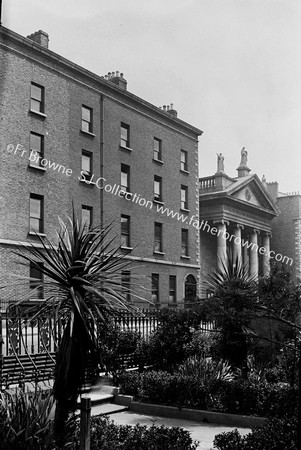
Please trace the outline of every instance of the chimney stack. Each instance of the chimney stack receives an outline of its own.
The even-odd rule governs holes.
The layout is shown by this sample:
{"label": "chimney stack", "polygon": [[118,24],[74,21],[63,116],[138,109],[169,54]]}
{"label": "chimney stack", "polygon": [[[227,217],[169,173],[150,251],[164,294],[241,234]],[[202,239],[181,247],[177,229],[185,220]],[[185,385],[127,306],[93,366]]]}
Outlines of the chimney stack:
{"label": "chimney stack", "polygon": [[118,71],[114,72],[108,72],[108,74],[103,77],[106,81],[109,81],[115,84],[121,88],[125,90],[127,90],[127,81],[124,79],[123,74]]}
{"label": "chimney stack", "polygon": [[49,35],[45,32],[41,30],[40,30],[26,37],[29,39],[42,46],[43,47],[48,49],[49,39]]}
{"label": "chimney stack", "polygon": [[163,105],[163,107],[160,106],[159,108],[164,110],[163,111],[167,112],[172,115],[176,117],[177,117],[177,111],[174,109],[173,104],[172,102],[170,105]]}
{"label": "chimney stack", "polygon": [[267,185],[267,190],[269,194],[276,203],[279,194],[278,187],[278,182],[268,182]]}

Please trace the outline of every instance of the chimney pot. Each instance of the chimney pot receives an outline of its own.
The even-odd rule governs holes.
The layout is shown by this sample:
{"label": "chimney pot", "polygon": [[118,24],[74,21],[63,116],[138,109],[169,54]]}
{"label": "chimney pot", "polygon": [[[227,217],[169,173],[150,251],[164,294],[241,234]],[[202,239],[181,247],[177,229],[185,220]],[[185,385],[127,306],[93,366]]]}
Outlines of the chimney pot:
{"label": "chimney pot", "polygon": [[123,74],[118,71],[114,72],[108,72],[108,73],[105,77],[106,80],[110,81],[116,85],[120,88],[127,90],[127,81],[123,78]]}
{"label": "chimney pot", "polygon": [[163,105],[163,110],[166,111],[166,105]]}

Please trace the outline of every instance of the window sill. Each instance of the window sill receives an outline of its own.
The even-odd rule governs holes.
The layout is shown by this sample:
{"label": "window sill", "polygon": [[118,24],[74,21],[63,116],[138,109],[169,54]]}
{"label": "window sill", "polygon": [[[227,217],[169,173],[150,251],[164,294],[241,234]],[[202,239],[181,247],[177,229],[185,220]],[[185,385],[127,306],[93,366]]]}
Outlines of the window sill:
{"label": "window sill", "polygon": [[46,234],[45,233],[30,231],[27,233],[31,236],[35,236],[46,237]]}
{"label": "window sill", "polygon": [[181,255],[181,258],[184,259],[190,260],[192,258],[189,256],[185,255]]}
{"label": "window sill", "polygon": [[45,172],[48,170],[44,167],[33,165],[32,166],[29,162],[28,167],[31,169],[35,169],[39,171]]}
{"label": "window sill", "polygon": [[180,169],[180,172],[186,175],[189,175],[190,173],[190,172],[186,170]]}
{"label": "window sill", "polygon": [[164,205],[164,202],[160,200],[154,199],[153,198],[153,202],[157,204]]}
{"label": "window sill", "polygon": [[165,252],[157,251],[154,250],[153,252],[154,254],[164,256],[165,254]]}
{"label": "window sill", "polygon": [[91,137],[95,137],[96,135],[93,133],[86,131],[82,129],[80,129],[80,132],[87,135]]}
{"label": "window sill", "polygon": [[130,153],[132,150],[132,148],[126,146],[120,145],[119,144],[119,148],[125,150],[129,151]]}
{"label": "window sill", "polygon": [[164,163],[164,161],[162,160],[158,160],[160,159],[153,158],[153,162],[158,163],[158,164],[163,165]]}
{"label": "window sill", "polygon": [[122,246],[120,247],[122,250],[131,251],[133,250],[133,247]]}
{"label": "window sill", "polygon": [[181,211],[187,214],[191,213],[190,212],[190,210],[185,208],[180,208]]}
{"label": "window sill", "polygon": [[44,119],[47,118],[47,115],[38,111],[31,109],[30,108],[29,112],[40,117]]}

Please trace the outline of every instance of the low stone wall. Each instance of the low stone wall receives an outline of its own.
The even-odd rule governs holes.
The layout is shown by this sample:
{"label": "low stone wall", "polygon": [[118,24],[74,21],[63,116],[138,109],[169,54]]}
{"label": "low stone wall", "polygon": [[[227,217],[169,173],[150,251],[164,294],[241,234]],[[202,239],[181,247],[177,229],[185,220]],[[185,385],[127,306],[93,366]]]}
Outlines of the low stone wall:
{"label": "low stone wall", "polygon": [[186,420],[191,420],[203,423],[214,423],[222,425],[226,425],[236,427],[244,427],[249,428],[264,425],[267,419],[262,417],[249,416],[245,415],[229,414],[218,412],[192,409],[184,408],[180,409],[176,407],[153,404],[143,403],[133,401],[133,397],[124,395],[118,395],[115,399],[115,403],[121,405],[128,406],[129,410],[137,413],[161,416]]}

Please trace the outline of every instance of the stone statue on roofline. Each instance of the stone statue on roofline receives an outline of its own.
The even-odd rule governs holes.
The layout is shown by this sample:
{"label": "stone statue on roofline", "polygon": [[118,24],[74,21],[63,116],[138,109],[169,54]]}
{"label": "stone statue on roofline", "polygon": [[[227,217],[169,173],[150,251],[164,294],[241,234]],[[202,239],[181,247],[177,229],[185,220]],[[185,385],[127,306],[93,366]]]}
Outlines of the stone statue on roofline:
{"label": "stone statue on roofline", "polygon": [[219,155],[217,152],[217,173],[220,172],[224,172],[224,157],[221,152],[220,154],[219,152]]}
{"label": "stone statue on roofline", "polygon": [[245,147],[243,147],[241,151],[241,159],[240,166],[248,167],[247,166],[248,162],[247,157],[248,157],[248,153],[245,149]]}

